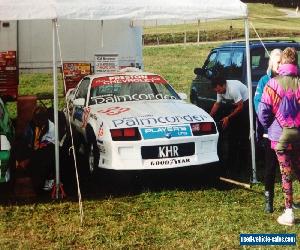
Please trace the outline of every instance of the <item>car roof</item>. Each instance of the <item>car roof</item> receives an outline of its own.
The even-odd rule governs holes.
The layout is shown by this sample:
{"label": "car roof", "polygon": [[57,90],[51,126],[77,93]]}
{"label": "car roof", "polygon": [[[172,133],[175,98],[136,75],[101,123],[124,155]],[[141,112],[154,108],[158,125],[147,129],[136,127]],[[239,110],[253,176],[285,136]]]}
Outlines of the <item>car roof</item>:
{"label": "car roof", "polygon": [[[267,47],[273,47],[271,48],[278,47],[278,48],[293,47],[300,48],[300,43],[299,43],[294,40],[261,40],[263,41],[258,40],[251,40],[249,43],[250,49],[254,48],[258,48],[263,47],[262,42],[263,42],[264,46]],[[231,48],[229,49],[238,48],[245,48],[245,41],[238,41],[230,43],[225,43],[220,46],[213,49],[214,50],[226,49]]]}

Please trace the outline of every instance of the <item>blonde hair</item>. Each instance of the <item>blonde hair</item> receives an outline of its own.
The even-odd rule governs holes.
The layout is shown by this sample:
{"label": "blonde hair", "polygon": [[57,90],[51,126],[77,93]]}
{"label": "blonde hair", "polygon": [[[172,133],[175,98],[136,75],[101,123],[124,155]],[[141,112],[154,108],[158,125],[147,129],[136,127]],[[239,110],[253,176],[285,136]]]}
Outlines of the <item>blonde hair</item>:
{"label": "blonde hair", "polygon": [[292,64],[297,65],[298,63],[298,55],[296,49],[291,47],[287,47],[283,52],[282,54],[281,61],[282,64]]}
{"label": "blonde hair", "polygon": [[270,70],[271,72],[273,68],[273,66],[276,62],[275,60],[278,55],[281,59],[282,55],[282,53],[283,53],[281,49],[273,49],[270,53],[269,64],[268,62],[267,74]]}

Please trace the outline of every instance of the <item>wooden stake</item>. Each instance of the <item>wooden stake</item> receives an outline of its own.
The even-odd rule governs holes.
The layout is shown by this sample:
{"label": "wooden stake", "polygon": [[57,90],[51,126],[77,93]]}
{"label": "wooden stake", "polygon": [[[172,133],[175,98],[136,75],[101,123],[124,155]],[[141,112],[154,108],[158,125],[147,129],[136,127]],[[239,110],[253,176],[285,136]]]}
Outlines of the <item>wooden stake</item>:
{"label": "wooden stake", "polygon": [[251,185],[249,184],[240,182],[235,180],[222,177],[220,177],[220,181],[221,179],[222,181],[237,185],[247,189],[251,189]]}

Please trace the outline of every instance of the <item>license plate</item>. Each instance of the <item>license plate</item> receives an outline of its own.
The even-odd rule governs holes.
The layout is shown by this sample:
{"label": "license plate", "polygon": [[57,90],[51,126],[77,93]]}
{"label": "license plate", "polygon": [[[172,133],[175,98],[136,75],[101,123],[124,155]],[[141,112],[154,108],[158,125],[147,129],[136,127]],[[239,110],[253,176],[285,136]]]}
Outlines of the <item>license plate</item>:
{"label": "license plate", "polygon": [[195,154],[195,146],[194,142],[189,142],[191,143],[186,143],[167,145],[146,146],[142,146],[141,150],[142,158],[143,159],[152,159],[173,158],[186,156],[190,156]]}

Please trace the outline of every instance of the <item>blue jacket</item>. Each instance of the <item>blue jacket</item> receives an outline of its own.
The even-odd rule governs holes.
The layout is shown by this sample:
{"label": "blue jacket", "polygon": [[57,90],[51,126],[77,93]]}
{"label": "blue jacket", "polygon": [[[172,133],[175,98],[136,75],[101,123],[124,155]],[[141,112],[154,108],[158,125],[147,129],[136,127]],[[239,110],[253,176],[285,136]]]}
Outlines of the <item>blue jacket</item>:
{"label": "blue jacket", "polygon": [[261,101],[262,96],[264,88],[269,80],[271,79],[271,71],[270,73],[268,72],[267,74],[261,77],[258,83],[254,97],[254,106],[256,114],[258,113],[258,106]]}
{"label": "blue jacket", "polygon": [[[264,88],[269,80],[271,79],[271,71],[265,75],[261,77],[259,81],[255,92],[254,99],[254,106],[256,114],[258,114],[258,107],[261,100]],[[260,142],[263,137],[263,134],[267,134],[267,129],[264,129],[264,128],[258,119],[257,117],[256,122],[256,138],[257,142]]]}

